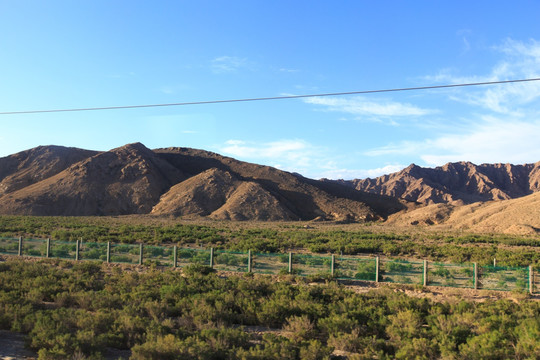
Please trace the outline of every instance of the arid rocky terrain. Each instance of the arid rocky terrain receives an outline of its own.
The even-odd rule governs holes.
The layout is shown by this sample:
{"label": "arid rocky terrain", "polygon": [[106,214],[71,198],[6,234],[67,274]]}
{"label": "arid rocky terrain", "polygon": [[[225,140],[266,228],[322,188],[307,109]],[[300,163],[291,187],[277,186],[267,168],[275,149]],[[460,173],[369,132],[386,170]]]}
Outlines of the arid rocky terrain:
{"label": "arid rocky terrain", "polygon": [[373,179],[341,180],[315,180],[274,168],[240,161],[208,151],[177,147],[151,150],[138,142],[103,152],[56,146],[41,146],[0,159],[0,214],[52,216],[108,216],[140,214],[195,219],[275,221],[312,220],[347,222],[385,221],[389,224],[400,226],[428,226],[439,225],[457,229],[486,232],[536,234],[540,232],[540,163],[520,165],[504,164],[488,164],[476,165],[469,162],[450,163],[438,168],[423,168],[413,164],[401,171]]}
{"label": "arid rocky terrain", "polygon": [[401,171],[372,179],[358,179],[340,182],[361,191],[405,199],[411,201],[426,204],[448,203],[453,204],[469,204],[481,201],[506,200],[525,196],[540,190],[540,163],[520,165],[504,164],[484,164],[478,165],[468,162],[458,162],[456,163],[448,163],[443,166],[434,168],[425,168],[412,164]]}

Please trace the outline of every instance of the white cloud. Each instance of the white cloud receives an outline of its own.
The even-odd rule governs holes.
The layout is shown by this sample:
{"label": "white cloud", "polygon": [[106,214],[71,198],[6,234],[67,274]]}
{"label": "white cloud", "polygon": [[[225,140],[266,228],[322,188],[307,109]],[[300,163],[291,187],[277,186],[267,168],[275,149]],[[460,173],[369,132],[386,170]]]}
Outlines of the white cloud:
{"label": "white cloud", "polygon": [[418,155],[428,166],[439,166],[448,162],[465,161],[470,161],[474,163],[512,163],[516,164],[536,162],[540,160],[540,148],[537,143],[540,138],[540,121],[528,122],[515,120],[509,121],[486,116],[476,125],[471,128],[468,132],[443,134],[435,138],[417,142],[404,142],[370,150],[363,154],[367,156],[378,156],[411,154]]}
{"label": "white cloud", "polygon": [[[396,158],[403,156],[419,159],[429,166],[439,166],[448,162],[469,161],[476,163],[512,163],[519,164],[540,161],[540,109],[538,105],[540,98],[540,81],[530,82],[448,89],[450,99],[471,105],[469,113],[461,113],[459,122],[455,119],[450,119],[439,127],[436,134],[428,135],[422,141],[404,141],[392,143],[363,152],[365,156],[380,157],[390,156]],[[497,63],[483,75],[464,77],[453,76],[451,70],[444,70],[434,76],[425,78],[431,81],[450,84],[457,83],[468,83],[540,77],[540,42],[533,40],[521,42],[508,39],[494,50],[503,55],[503,59]]]}
{"label": "white cloud", "polygon": [[374,177],[398,171],[406,166],[395,164],[387,165],[383,167],[374,169],[348,169],[338,165],[339,156],[332,156],[327,149],[315,146],[301,139],[285,139],[283,140],[261,143],[250,142],[241,140],[227,140],[224,145],[218,149],[221,153],[238,158],[239,160],[250,161],[275,167],[282,170],[299,173],[304,176],[317,179],[321,178],[336,179],[348,179]]}
{"label": "white cloud", "polygon": [[384,146],[368,150],[363,153],[363,155],[373,157],[377,156],[398,155],[415,155],[422,151],[427,147],[426,142],[403,141],[396,144],[392,143]]}
{"label": "white cloud", "polygon": [[248,66],[248,61],[246,58],[242,58],[231,56],[221,56],[216,58],[211,61],[211,68],[214,73],[229,73],[238,71],[240,69]]}
{"label": "white cloud", "polygon": [[308,177],[318,178],[323,171],[328,169],[331,162],[325,148],[315,146],[304,140],[300,139],[283,139],[281,140],[262,143],[251,142],[240,140],[229,140],[218,150],[223,154],[235,157],[241,160],[252,161],[259,164],[267,165],[291,172],[296,172]]}
{"label": "white cloud", "polygon": [[[540,78],[540,42],[533,40],[524,42],[507,39],[499,46],[493,47],[494,51],[504,54],[504,58],[492,67],[486,75],[466,76],[455,76],[450,70],[446,69],[433,76],[425,76],[425,80],[450,84],[487,82],[533,78]],[[451,99],[457,101],[480,107],[496,113],[518,116],[523,116],[523,107],[537,101],[540,97],[540,81],[515,83],[453,89]]]}
{"label": "white cloud", "polygon": [[447,162],[465,160],[475,163],[513,163],[536,162],[540,160],[540,149],[538,139],[540,139],[540,122],[531,123],[520,121],[511,122],[495,120],[487,122],[477,127],[472,131],[466,134],[453,134],[445,135],[428,142],[429,147],[434,149],[433,153],[426,153],[420,156],[428,165],[441,165]]}
{"label": "white cloud", "polygon": [[288,73],[296,73],[300,71],[301,70],[293,69],[283,68],[279,68],[278,70],[279,72]]}
{"label": "white cloud", "polygon": [[335,169],[323,172],[322,175],[323,178],[334,179],[343,179],[347,180],[356,179],[375,178],[384,175],[393,173],[401,170],[407,166],[395,164],[393,165],[387,165],[383,167],[379,168],[371,169]]}
{"label": "white cloud", "polygon": [[386,100],[368,100],[364,97],[354,97],[350,98],[334,97],[315,97],[302,100],[309,104],[325,106],[327,111],[333,111],[346,113],[358,116],[363,116],[379,118],[412,117],[423,116],[437,112],[434,110],[421,108],[411,104],[397,102]]}
{"label": "white cloud", "polygon": [[270,160],[273,162],[282,162],[286,164],[295,164],[296,172],[300,168],[312,166],[312,157],[316,155],[319,151],[317,148],[303,140],[296,139],[290,140],[286,139],[272,142],[262,143],[248,142],[240,140],[230,140],[226,141],[225,146],[221,147],[220,151],[226,154],[245,159],[260,159],[266,162]]}
{"label": "white cloud", "polygon": [[191,88],[187,85],[181,84],[178,84],[174,85],[163,85],[156,90],[159,92],[167,95],[174,94],[175,94],[181,91],[185,91],[190,89]]}

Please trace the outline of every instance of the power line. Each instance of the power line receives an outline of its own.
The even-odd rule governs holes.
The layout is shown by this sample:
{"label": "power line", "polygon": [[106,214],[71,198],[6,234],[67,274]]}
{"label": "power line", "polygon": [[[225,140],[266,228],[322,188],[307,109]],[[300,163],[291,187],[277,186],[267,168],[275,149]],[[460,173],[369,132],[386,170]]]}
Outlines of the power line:
{"label": "power line", "polygon": [[278,100],[334,96],[355,95],[392,92],[414,91],[436,89],[463,87],[490,85],[527,82],[540,81],[540,78],[523,79],[483,82],[454,84],[414,87],[355,91],[345,92],[327,93],[296,95],[291,95],[267,97],[232,99],[216,100],[188,102],[153,104],[118,106],[102,107],[79,108],[59,109],[0,112],[0,115],[12,115],[25,114],[48,113],[73,112],[112,110],[162,107],[183,106],[213,104],[262,101]]}

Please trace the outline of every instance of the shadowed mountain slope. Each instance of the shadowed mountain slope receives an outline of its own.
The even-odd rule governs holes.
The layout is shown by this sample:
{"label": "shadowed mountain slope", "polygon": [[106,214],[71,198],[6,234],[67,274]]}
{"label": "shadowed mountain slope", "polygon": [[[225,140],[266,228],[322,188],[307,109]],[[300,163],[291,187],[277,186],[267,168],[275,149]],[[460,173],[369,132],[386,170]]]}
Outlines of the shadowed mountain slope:
{"label": "shadowed mountain slope", "polygon": [[520,165],[502,164],[488,164],[476,165],[469,162],[460,162],[456,163],[449,163],[441,167],[431,168],[423,168],[413,164],[402,171],[372,179],[345,181],[339,181],[358,190],[375,194],[391,196],[408,200],[427,204],[444,203],[468,204],[480,201],[501,200],[516,198],[532,194],[540,189],[540,163]]}
{"label": "shadowed mountain slope", "polygon": [[161,197],[160,202],[152,209],[152,214],[170,214],[178,216],[192,215],[205,216],[222,220],[292,220],[298,218],[281,204],[278,200],[258,184],[246,181],[241,181],[228,172],[212,168],[174,186],[165,194]]}
{"label": "shadowed mountain slope", "polygon": [[207,151],[185,148],[167,148],[154,150],[157,154],[170,163],[189,174],[196,175],[213,168],[226,172],[239,181],[257,184],[281,204],[281,208],[286,209],[288,214],[284,214],[283,218],[313,219],[318,218],[345,221],[361,221],[378,219],[405,208],[403,204],[394,198],[375,196],[356,191],[340,184],[327,184],[320,181],[308,179],[301,176],[276,169],[271,167],[258,165],[240,161]]}

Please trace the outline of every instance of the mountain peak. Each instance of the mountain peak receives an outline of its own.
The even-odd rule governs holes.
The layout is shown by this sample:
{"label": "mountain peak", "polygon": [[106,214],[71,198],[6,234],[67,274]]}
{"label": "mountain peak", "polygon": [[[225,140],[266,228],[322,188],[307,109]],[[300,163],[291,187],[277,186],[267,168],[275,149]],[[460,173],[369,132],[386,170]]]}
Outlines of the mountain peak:
{"label": "mountain peak", "polygon": [[148,154],[149,153],[153,153],[152,151],[143,144],[139,142],[134,142],[136,143],[132,143],[121,146],[120,146],[109,151],[115,153],[123,152],[144,153]]}

